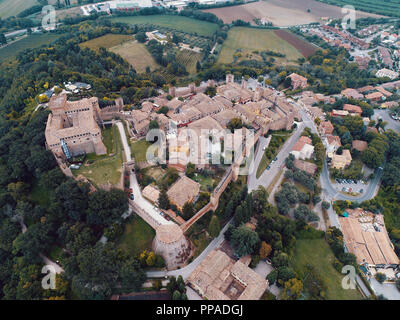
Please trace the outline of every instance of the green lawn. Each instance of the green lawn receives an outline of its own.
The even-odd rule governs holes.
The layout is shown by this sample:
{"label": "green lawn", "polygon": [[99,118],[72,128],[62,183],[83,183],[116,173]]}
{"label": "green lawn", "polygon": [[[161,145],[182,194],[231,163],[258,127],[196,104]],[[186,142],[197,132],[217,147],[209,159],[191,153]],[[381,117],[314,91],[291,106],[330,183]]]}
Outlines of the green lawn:
{"label": "green lawn", "polygon": [[275,34],[273,30],[260,29],[241,27],[234,27],[229,30],[228,37],[224,43],[217,62],[228,64],[234,61],[233,55],[240,49],[241,51],[238,61],[242,59],[254,59],[261,60],[261,58],[255,51],[259,52],[268,50],[281,53],[287,56],[284,58],[274,58],[279,62],[283,63],[296,61],[299,58],[304,57],[297,49]]}
{"label": "green lawn", "polygon": [[332,264],[335,258],[329,246],[324,239],[301,239],[296,241],[296,244],[291,259],[291,264],[298,275],[299,275],[303,280],[307,273],[306,265],[312,265],[317,271],[321,277],[327,289],[326,292],[326,300],[358,300],[363,298],[358,290],[344,290],[341,286],[341,282],[344,276],[335,270]]}
{"label": "green lawn", "polygon": [[201,191],[208,192],[210,192],[213,188],[214,179],[212,177],[208,176],[207,177],[203,175],[196,173],[193,179],[193,180],[201,184]]}
{"label": "green lawn", "polygon": [[132,142],[131,147],[132,157],[134,158],[136,162],[142,162],[146,161],[146,155],[148,147],[151,145],[150,142],[149,142],[144,139],[141,140],[133,143]]}
{"label": "green lawn", "polygon": [[62,35],[58,34],[47,33],[45,34],[34,34],[17,41],[7,46],[0,49],[0,62],[4,61],[4,60],[17,57],[15,56],[24,50],[29,49],[37,48],[43,45],[47,45],[59,38]]}
{"label": "green lawn", "polygon": [[39,3],[35,0],[0,0],[0,18],[5,18],[13,16],[17,16],[20,12],[33,6],[38,4]]}
{"label": "green lawn", "polygon": [[122,144],[117,126],[113,126],[102,131],[103,141],[107,149],[108,155],[98,156],[95,154],[88,154],[84,163],[79,170],[73,170],[74,176],[82,175],[98,186],[108,183],[113,185],[118,184],[121,178],[123,157],[122,152]]}
{"label": "green lawn", "polygon": [[218,29],[218,25],[213,23],[176,15],[151,15],[147,16],[136,16],[122,17],[110,18],[114,22],[118,22],[130,24],[134,25],[137,24],[150,24],[163,27],[171,28],[180,31],[193,34],[207,37],[211,37]]}
{"label": "green lawn", "polygon": [[126,225],[124,233],[118,242],[119,247],[134,256],[138,255],[145,250],[152,250],[152,241],[155,236],[155,232],[143,219],[136,215],[134,215],[132,221]]}

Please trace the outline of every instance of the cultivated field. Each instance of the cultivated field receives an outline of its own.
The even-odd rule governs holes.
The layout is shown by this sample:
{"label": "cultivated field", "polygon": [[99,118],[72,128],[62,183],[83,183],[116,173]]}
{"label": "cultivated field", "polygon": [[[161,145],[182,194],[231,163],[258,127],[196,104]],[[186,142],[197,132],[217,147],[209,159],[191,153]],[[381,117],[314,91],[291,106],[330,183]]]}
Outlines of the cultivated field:
{"label": "cultivated field", "polygon": [[339,6],[349,5],[353,5],[356,9],[361,10],[367,12],[385,15],[389,16],[393,16],[400,17],[400,0],[381,1],[383,0],[319,0],[319,1]]}
{"label": "cultivated field", "polygon": [[81,43],[80,45],[82,48],[85,47],[89,48],[93,50],[97,50],[101,47],[108,49],[112,47],[120,45],[125,42],[133,39],[134,38],[130,35],[110,34],[108,34],[103,36]]}
{"label": "cultivated field", "polygon": [[202,53],[198,53],[190,50],[182,50],[177,54],[176,59],[178,63],[180,63],[185,66],[187,71],[191,74],[197,73],[196,72],[196,67],[197,61],[201,61],[202,57]]}
{"label": "cultivated field", "polygon": [[0,0],[0,18],[6,18],[11,16],[15,16],[20,13],[20,12],[33,6],[38,4],[39,3],[35,0]]}
{"label": "cultivated field", "polygon": [[[267,0],[265,1],[260,1],[238,6],[210,9],[202,11],[214,13],[226,23],[230,23],[235,20],[240,19],[251,23],[255,25],[254,20],[263,18],[279,27],[306,24],[313,22],[321,22],[322,17],[342,18],[341,7],[331,5],[312,0]],[[370,16],[377,17],[377,15],[364,12],[357,11],[357,17],[361,18]],[[352,0],[350,1],[336,1],[339,2],[357,2]],[[363,0],[370,2],[376,0]]]}
{"label": "cultivated field", "polygon": [[317,49],[314,45],[299,38],[299,37],[292,33],[286,30],[280,29],[274,31],[276,35],[287,42],[293,46],[305,57],[307,57],[313,54],[314,54]]}
{"label": "cultivated field", "polygon": [[258,55],[253,52],[255,51],[265,51],[269,50],[287,55],[285,58],[276,58],[277,61],[281,61],[283,63],[294,62],[303,56],[296,48],[276,35],[274,30],[259,29],[242,27],[235,27],[229,30],[228,37],[223,46],[217,63],[233,63],[233,56],[237,51],[237,49],[241,49],[242,56],[254,59]]}
{"label": "cultivated field", "polygon": [[17,54],[24,50],[29,49],[37,48],[43,45],[47,45],[59,38],[62,35],[58,34],[42,34],[38,35],[32,35],[24,38],[15,42],[4,47],[0,48],[0,62],[11,58],[15,58]]}
{"label": "cultivated field", "polygon": [[148,16],[139,16],[121,17],[111,18],[112,21],[117,22],[125,23],[134,25],[137,24],[150,24],[158,26],[172,28],[176,30],[207,37],[210,37],[214,34],[218,27],[216,24],[208,22],[181,16],[163,15],[150,15]]}
{"label": "cultivated field", "polygon": [[152,71],[159,67],[159,66],[143,44],[139,43],[135,40],[131,40],[133,41],[126,42],[120,45],[109,48],[109,50],[117,54],[118,54],[132,65],[136,71],[140,73],[145,71],[148,65]]}

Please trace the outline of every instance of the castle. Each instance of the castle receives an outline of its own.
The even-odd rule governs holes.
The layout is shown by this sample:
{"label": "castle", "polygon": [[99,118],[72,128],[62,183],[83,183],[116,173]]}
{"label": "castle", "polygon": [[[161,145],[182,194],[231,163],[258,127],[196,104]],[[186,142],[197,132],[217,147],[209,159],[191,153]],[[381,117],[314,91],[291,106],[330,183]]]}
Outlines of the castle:
{"label": "castle", "polygon": [[54,157],[63,159],[68,158],[86,153],[94,153],[101,155],[106,153],[106,148],[102,141],[101,131],[99,124],[101,121],[101,112],[99,106],[98,99],[94,97],[90,98],[86,98],[79,101],[67,101],[67,96],[63,94],[51,98],[49,102],[49,109],[52,111],[48,118],[45,132],[46,142],[46,147],[56,156]]}

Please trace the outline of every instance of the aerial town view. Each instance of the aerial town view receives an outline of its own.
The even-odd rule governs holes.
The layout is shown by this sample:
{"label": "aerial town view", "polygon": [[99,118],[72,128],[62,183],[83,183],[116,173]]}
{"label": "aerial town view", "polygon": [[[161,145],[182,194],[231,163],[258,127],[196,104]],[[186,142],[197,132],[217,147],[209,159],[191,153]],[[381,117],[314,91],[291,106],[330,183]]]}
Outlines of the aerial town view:
{"label": "aerial town view", "polygon": [[[0,300],[105,300],[156,301],[154,314],[182,318],[205,312],[237,316],[248,299],[271,305],[294,300],[400,300],[400,0],[62,0],[0,0]],[[208,304],[215,300],[241,300],[231,304]]]}

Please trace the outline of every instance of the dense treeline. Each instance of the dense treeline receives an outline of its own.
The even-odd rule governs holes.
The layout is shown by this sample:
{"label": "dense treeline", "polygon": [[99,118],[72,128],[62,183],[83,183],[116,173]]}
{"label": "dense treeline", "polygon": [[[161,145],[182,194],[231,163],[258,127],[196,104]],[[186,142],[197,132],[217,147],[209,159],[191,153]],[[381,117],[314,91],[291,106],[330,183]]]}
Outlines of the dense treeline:
{"label": "dense treeline", "polygon": [[[0,274],[0,299],[21,299],[106,298],[115,292],[139,289],[145,279],[144,266],[138,257],[131,256],[117,248],[113,240],[119,237],[112,236],[106,245],[98,243],[103,234],[111,235],[122,230],[125,222],[120,216],[128,210],[127,196],[120,190],[90,192],[89,186],[65,177],[58,167],[51,153],[45,149],[44,133],[48,111],[38,111],[32,115],[26,109],[37,105],[36,96],[47,88],[69,81],[81,81],[90,83],[93,88],[92,94],[102,98],[109,95],[111,91],[121,94],[126,102],[134,102],[155,93],[156,86],[149,76],[139,77],[132,68],[118,56],[101,49],[97,52],[80,48],[78,43],[110,32],[128,32],[125,26],[108,25],[108,21],[87,21],[80,24],[62,29],[65,35],[51,46],[26,51],[14,60],[1,65],[0,80],[0,180]],[[62,276],[57,276],[57,291],[46,291],[41,288],[41,271],[43,264],[39,254],[52,256],[54,250],[61,250],[62,264],[65,271]]]}

